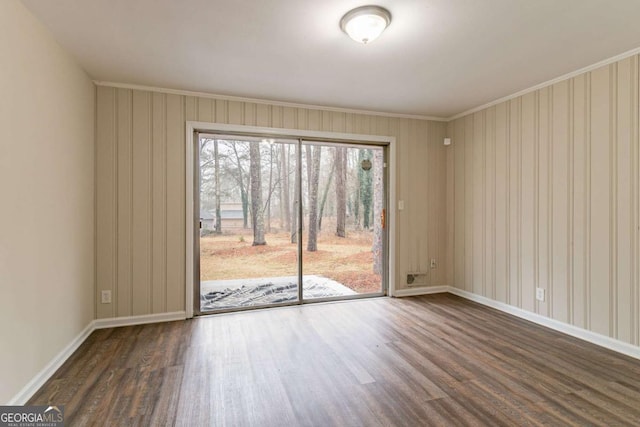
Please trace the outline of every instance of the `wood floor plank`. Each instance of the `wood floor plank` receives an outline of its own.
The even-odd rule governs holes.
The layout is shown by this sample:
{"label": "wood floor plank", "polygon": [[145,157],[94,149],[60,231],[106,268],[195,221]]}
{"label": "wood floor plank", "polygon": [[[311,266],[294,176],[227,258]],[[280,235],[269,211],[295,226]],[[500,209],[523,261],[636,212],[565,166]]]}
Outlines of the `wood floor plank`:
{"label": "wood floor plank", "polygon": [[399,299],[381,298],[326,304],[317,304],[211,316],[185,321],[96,330],[27,404],[64,404],[68,425],[215,426],[473,426],[640,425],[640,361],[613,352],[451,295],[442,294]]}

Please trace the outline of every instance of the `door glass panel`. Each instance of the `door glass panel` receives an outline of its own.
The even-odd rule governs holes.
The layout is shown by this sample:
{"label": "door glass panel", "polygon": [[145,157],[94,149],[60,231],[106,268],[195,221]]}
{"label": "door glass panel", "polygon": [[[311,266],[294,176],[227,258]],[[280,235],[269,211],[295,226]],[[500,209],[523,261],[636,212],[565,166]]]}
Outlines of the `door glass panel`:
{"label": "door glass panel", "polygon": [[292,229],[295,230],[296,200],[297,141],[233,136],[208,135],[200,134],[199,139],[199,167],[200,257],[199,261],[200,281],[200,312],[270,305],[298,301],[298,245],[292,237]]}
{"label": "door glass panel", "polygon": [[363,294],[382,293],[385,265],[385,221],[384,217],[385,199],[384,148],[377,146],[356,146],[340,144],[302,142],[302,190],[303,212],[303,296],[304,300],[341,298]]}

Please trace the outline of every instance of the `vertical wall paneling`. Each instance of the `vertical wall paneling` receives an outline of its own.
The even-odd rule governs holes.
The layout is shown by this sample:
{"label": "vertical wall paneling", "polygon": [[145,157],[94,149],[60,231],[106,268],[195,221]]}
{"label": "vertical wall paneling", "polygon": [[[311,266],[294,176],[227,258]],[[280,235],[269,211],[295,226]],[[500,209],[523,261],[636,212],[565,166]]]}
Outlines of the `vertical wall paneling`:
{"label": "vertical wall paneling", "polygon": [[[186,120],[194,121],[198,120],[199,112],[198,114],[199,106],[199,100],[197,97],[189,96],[184,97],[185,109],[185,114]],[[133,92],[138,92],[137,90]]]}
{"label": "vertical wall paneling", "polygon": [[106,87],[99,87],[97,103],[96,176],[97,200],[97,289],[113,291],[113,304],[96,304],[97,318],[138,315],[185,310],[185,224],[190,218],[185,218],[185,123],[190,120],[260,126],[395,136],[397,143],[397,195],[405,201],[405,210],[398,213],[396,244],[396,289],[406,287],[405,274],[416,270],[429,271],[429,257],[439,261],[432,277],[437,284],[448,284],[448,265],[452,262],[447,254],[448,234],[445,226],[448,202],[446,189],[447,177],[446,152],[442,142],[446,128],[445,123],[326,111],[316,109],[296,108]]}
{"label": "vertical wall paneling", "polygon": [[640,345],[640,232],[640,107],[640,62],[637,55],[633,57],[633,71],[631,83],[631,104],[632,102],[631,115],[634,124],[632,128],[633,142],[631,145],[632,161],[631,197],[633,209],[632,222],[634,232],[631,233],[634,237],[632,257],[634,269],[631,284],[631,294],[636,296],[631,301],[631,323],[632,337],[635,337],[634,345]]}
{"label": "vertical wall paneling", "polygon": [[495,189],[495,177],[496,173],[495,160],[495,129],[496,111],[495,107],[491,107],[486,112],[484,131],[485,146],[483,164],[484,178],[484,222],[483,226],[484,258],[484,268],[483,293],[491,298],[495,299]]}
{"label": "vertical wall paneling", "polygon": [[521,173],[520,192],[521,196],[520,203],[521,207],[520,220],[521,224],[520,243],[520,257],[521,269],[520,273],[521,289],[521,307],[529,311],[535,312],[535,280],[537,275],[535,271],[536,258],[535,253],[535,214],[536,210],[535,201],[535,171],[536,153],[537,93],[530,93],[522,97],[521,114],[521,156],[520,161]]}
{"label": "vertical wall paneling", "polygon": [[614,83],[615,95],[615,107],[617,114],[614,115],[614,137],[616,141],[612,155],[613,177],[613,202],[615,219],[613,232],[615,240],[611,258],[614,287],[614,295],[611,308],[614,333],[614,337],[628,342],[632,342],[631,324],[630,319],[632,318],[630,301],[632,301],[632,288],[633,278],[632,259],[633,233],[627,233],[628,227],[633,227],[632,218],[632,202],[633,196],[631,192],[632,172],[632,158],[631,147],[633,135],[632,103],[633,99],[631,85],[633,72],[631,57],[620,62],[616,68],[616,74]]}
{"label": "vertical wall paneling", "polygon": [[222,123],[226,124],[229,123],[229,116],[228,118],[229,109],[226,100],[215,100],[215,115],[213,119],[218,123]]}
{"label": "vertical wall paneling", "polygon": [[634,222],[635,202],[638,196],[634,178],[638,166],[634,163],[638,145],[637,132],[638,117],[637,112],[637,56],[622,61],[618,64],[616,80],[616,141],[614,157],[615,198],[614,202],[616,214],[615,228],[616,252],[613,258],[616,289],[615,307],[612,314],[614,314],[616,338],[628,342],[637,343],[634,334],[637,325],[636,321],[635,294],[638,286],[634,273],[634,267],[637,262],[635,250],[635,239],[636,233],[627,233],[628,227],[636,231],[637,227]]}
{"label": "vertical wall paneling", "polygon": [[618,237],[617,233],[618,225],[618,209],[617,196],[618,188],[617,163],[618,147],[619,143],[617,133],[618,117],[618,106],[617,102],[618,88],[618,64],[611,64],[609,78],[609,145],[609,219],[610,223],[609,230],[609,239],[610,243],[609,254],[609,280],[610,286],[609,295],[609,308],[610,336],[617,337],[618,335],[617,303],[618,285],[618,271],[616,267],[618,256]]}
{"label": "vertical wall paneling", "polygon": [[568,217],[567,224],[568,254],[567,275],[568,279],[567,296],[567,312],[566,317],[568,323],[574,323],[575,319],[573,299],[575,292],[575,280],[574,276],[575,270],[574,266],[575,258],[575,247],[574,240],[575,228],[574,224],[575,216],[575,200],[574,193],[575,183],[574,178],[575,174],[574,170],[575,166],[575,144],[574,81],[570,79],[567,83],[568,87],[568,118],[568,166],[566,179],[568,183]]}
{"label": "vertical wall paneling", "polygon": [[447,285],[452,282],[448,281],[449,273],[449,260],[448,251],[449,231],[446,223],[448,200],[448,191],[447,181],[448,171],[447,156],[449,151],[449,147],[445,147],[443,143],[446,133],[445,128],[440,125],[429,125],[433,132],[431,136],[427,141],[436,141],[431,150],[434,160],[431,175],[438,183],[437,201],[431,216],[430,228],[437,237],[430,240],[431,249],[430,250],[432,257],[437,260],[437,265],[436,269],[438,281],[436,284],[441,285]]}
{"label": "vertical wall paneling", "polygon": [[210,122],[214,120],[214,100],[207,98],[197,98],[197,121]]}
{"label": "vertical wall paneling", "polygon": [[611,138],[610,108],[611,108],[610,67],[604,67],[591,73],[591,96],[590,109],[591,113],[590,134],[590,219],[589,223],[590,231],[590,280],[589,299],[590,303],[589,318],[591,328],[595,331],[606,335],[610,335],[610,308],[611,282],[610,261],[611,239],[611,183],[610,168],[612,143]]}
{"label": "vertical wall paneling", "polygon": [[465,151],[464,158],[466,175],[468,173],[468,179],[465,179],[465,186],[464,190],[465,194],[465,237],[464,252],[465,268],[464,279],[465,277],[464,289],[468,291],[473,291],[474,271],[473,272],[474,260],[474,235],[473,231],[474,227],[473,219],[474,207],[474,187],[473,183],[475,178],[473,165],[474,155],[474,143],[474,115],[470,115],[464,118]]}
{"label": "vertical wall paneling", "polygon": [[296,129],[310,129],[308,121],[308,110],[300,108],[296,108]]}
{"label": "vertical wall paneling", "polygon": [[569,185],[571,180],[570,176],[569,151],[569,86],[567,81],[553,85],[551,103],[550,149],[549,153],[550,159],[550,180],[549,184],[550,198],[550,217],[549,222],[550,244],[549,257],[551,265],[550,266],[549,293],[548,297],[550,308],[549,316],[564,322],[569,322],[569,291],[570,287],[569,268],[570,257],[569,252],[569,236],[570,228],[569,213],[570,196]]}
{"label": "vertical wall paneling", "polygon": [[492,207],[493,229],[494,279],[494,293],[493,298],[502,302],[508,303],[508,238],[509,234],[508,227],[508,149],[508,112],[506,103],[496,105],[494,129],[495,134],[494,159],[494,203]]}
{"label": "vertical wall paneling", "polygon": [[[405,207],[403,211],[397,211],[398,217],[396,230],[397,234],[396,247],[398,262],[398,271],[401,275],[399,281],[395,284],[398,288],[406,285],[406,276],[401,273],[403,271],[414,271],[412,266],[408,265],[408,255],[406,247],[406,243],[402,246],[400,242],[410,242],[410,234],[408,229],[403,225],[408,223],[410,213],[412,209],[412,203],[404,189],[405,175],[405,165],[409,165],[409,161],[408,150],[398,149],[396,154],[398,167],[396,175],[397,185],[398,190],[397,194],[398,200],[404,201]],[[411,120],[407,119],[401,119],[398,137],[403,140],[410,140],[412,136],[411,129]],[[363,117],[359,116],[356,120],[355,132],[363,134]]]}
{"label": "vertical wall paneling", "polygon": [[[522,136],[521,132],[522,112],[522,99],[520,98],[508,102],[510,110],[509,167],[509,222],[510,226],[509,247],[509,258],[511,262],[509,281],[509,290],[510,304],[519,307],[522,305],[521,290],[521,249],[520,245],[521,229],[521,202],[522,194],[520,190],[522,176],[521,157]],[[473,141],[468,141],[469,144]]]}
{"label": "vertical wall paneling", "polygon": [[330,112],[331,122],[331,126],[329,130],[333,132],[339,132],[343,133],[346,132],[346,113],[334,112]]}
{"label": "vertical wall paneling", "polygon": [[115,293],[117,307],[116,316],[128,316],[132,315],[133,290],[132,286],[133,276],[132,251],[133,237],[133,194],[132,190],[133,176],[133,159],[132,92],[124,89],[117,89],[117,111],[118,133],[116,138],[118,158],[117,167],[117,208],[118,212],[117,221],[117,253],[118,257],[117,262],[118,273],[117,282],[117,289]]}
{"label": "vertical wall paneling", "polygon": [[[438,211],[447,204],[441,200],[440,195],[443,194],[444,186],[444,180],[440,179],[442,171],[440,170],[443,160],[439,154],[444,152],[438,147],[432,150],[426,143],[424,151],[427,161],[427,181],[431,187],[426,191],[433,203],[427,203],[426,208],[428,224],[425,237],[426,244],[425,251],[422,262],[425,269],[430,269],[430,285],[441,285],[440,273],[444,267],[444,262],[431,270],[430,263],[430,259],[435,259],[437,263],[444,260],[438,259],[437,255],[439,244],[441,227],[434,223],[433,219],[438,217]],[[420,122],[425,124],[423,136],[425,141],[431,140],[436,141],[439,137],[439,133],[435,127],[425,122]]]}
{"label": "vertical wall paneling", "polygon": [[133,164],[132,201],[132,277],[132,315],[141,315],[150,313],[151,244],[150,226],[152,222],[151,209],[151,161],[152,157],[151,148],[151,123],[150,106],[151,94],[147,92],[134,91],[132,99],[132,160]]}
{"label": "vertical wall paneling", "polygon": [[271,118],[271,107],[267,105],[263,104],[259,104],[255,106],[255,120],[254,124],[258,126],[263,127],[271,126],[272,121]]}
{"label": "vertical wall paneling", "polygon": [[[117,194],[115,182],[118,176],[118,168],[117,145],[116,90],[112,88],[98,87],[97,106],[96,158],[101,160],[96,164],[96,187],[100,189],[96,196],[96,260],[100,261],[96,263],[96,294],[100,296],[100,291],[108,290],[112,291],[112,299],[116,300],[117,285],[118,281],[117,274],[118,239],[117,232]],[[115,317],[114,304],[101,304],[96,297],[96,317]]]}
{"label": "vertical wall paneling", "polygon": [[550,276],[549,217],[549,211],[552,205],[549,185],[551,169],[550,131],[551,127],[550,116],[552,109],[549,104],[552,94],[552,88],[544,88],[539,91],[537,114],[537,143],[536,170],[537,174],[535,199],[537,207],[536,254],[536,266],[535,270],[537,275],[536,286],[545,290],[545,301],[536,301],[537,312],[548,317],[552,290]]}
{"label": "vertical wall paneling", "polygon": [[456,284],[464,286],[466,282],[465,273],[465,256],[466,252],[465,247],[465,218],[466,208],[465,203],[466,187],[465,182],[467,169],[465,167],[465,152],[466,148],[464,132],[465,128],[465,119],[460,119],[453,122],[453,141],[452,146],[454,154],[453,158],[454,180],[453,194],[455,195],[455,201],[452,216],[454,223],[454,242],[453,247],[454,272],[452,284]]}
{"label": "vertical wall paneling", "polygon": [[[421,241],[418,236],[411,232],[411,227],[416,223],[418,215],[427,215],[422,206],[424,201],[422,198],[415,197],[411,194],[406,194],[411,204],[407,217],[407,226],[405,233],[411,246],[407,254],[409,261],[408,269],[411,271],[423,271],[421,263],[422,254]],[[421,161],[426,161],[426,159],[419,159],[418,156],[407,156],[409,167],[403,170],[401,176],[401,181],[405,183],[409,182],[410,178],[408,171],[420,167]],[[411,120],[409,130],[410,139],[420,139],[420,133],[418,126],[419,124]]]}
{"label": "vertical wall paneling", "polygon": [[184,180],[185,150],[184,146],[185,110],[184,98],[177,95],[166,95],[166,109],[165,124],[167,140],[167,156],[166,181],[167,187],[166,196],[167,200],[166,217],[167,254],[166,273],[167,279],[166,298],[167,312],[184,311],[185,267],[184,263],[185,257],[184,248],[186,243],[184,234],[176,231],[185,229],[185,211],[184,206],[185,196],[184,192],[185,184]]}
{"label": "vertical wall paneling", "polygon": [[573,89],[573,120],[574,124],[573,131],[573,166],[573,228],[572,232],[573,250],[572,260],[573,264],[573,324],[582,328],[587,328],[587,272],[588,266],[587,247],[587,199],[587,137],[586,125],[587,121],[587,79],[585,74],[575,78],[572,83]]}
{"label": "vertical wall paneling", "polygon": [[592,243],[591,223],[592,215],[592,208],[591,204],[592,198],[592,188],[591,184],[592,176],[592,133],[591,124],[592,112],[591,108],[592,94],[592,82],[590,71],[586,76],[585,82],[586,86],[585,107],[585,119],[584,123],[585,131],[585,187],[585,235],[586,239],[585,246],[585,290],[584,294],[585,304],[585,319],[586,327],[591,329],[591,287],[592,277],[591,273],[592,259],[591,247]]}
{"label": "vertical wall paneling", "polygon": [[[418,261],[420,268],[430,271],[429,278],[429,284],[434,285],[439,285],[439,269],[430,269],[430,259],[435,257],[438,234],[434,228],[431,220],[435,217],[437,208],[440,203],[438,195],[441,194],[441,184],[438,175],[438,171],[439,167],[438,158],[426,143],[422,148],[422,157],[426,159],[426,166],[428,171],[427,182],[429,187],[427,191],[432,203],[425,203],[424,198],[420,198],[421,209],[426,213],[427,226],[425,237],[425,244],[418,240],[422,253]],[[434,129],[425,122],[419,122],[419,133],[424,140],[435,140]]]}
{"label": "vertical wall paneling", "polygon": [[[424,137],[424,141],[434,141],[435,145],[424,144],[424,153],[428,161],[427,168],[428,173],[427,178],[429,187],[426,193],[429,195],[424,206],[427,212],[428,226],[426,236],[426,245],[423,264],[425,269],[430,269],[430,285],[445,285],[444,276],[446,263],[444,258],[445,252],[439,255],[440,249],[446,247],[446,242],[442,238],[446,230],[445,223],[439,224],[433,220],[437,218],[445,218],[447,201],[445,197],[446,183],[446,165],[445,148],[442,143],[444,136],[440,126],[433,126],[429,123],[423,122],[426,126]],[[430,268],[430,259],[436,259],[436,268]]]}
{"label": "vertical wall paneling", "polygon": [[290,107],[283,107],[283,127],[287,129],[293,129],[297,128],[296,117],[296,110]]}
{"label": "vertical wall paneling", "polygon": [[167,278],[166,274],[167,252],[166,231],[167,227],[166,220],[167,202],[166,204],[167,184],[166,180],[167,158],[166,115],[166,94],[152,94],[152,127],[152,153],[153,157],[152,184],[152,205],[151,209],[152,229],[152,258],[151,262],[152,284],[151,303],[152,313],[159,313],[166,312],[166,300]]}
{"label": "vertical wall paneling", "polygon": [[[451,205],[453,252],[452,274],[454,286],[635,345],[640,344],[640,169],[639,125],[640,79],[637,55],[571,78],[455,120],[448,128],[454,137]],[[546,301],[536,301],[535,287],[546,289]]]}
{"label": "vertical wall paneling", "polygon": [[473,260],[473,266],[471,275],[472,283],[472,292],[479,294],[484,294],[484,273],[485,247],[483,238],[485,233],[484,226],[485,209],[484,184],[485,137],[484,133],[485,117],[485,111],[473,114],[473,138],[474,144],[472,144],[473,153],[472,155],[473,167],[472,171],[473,177],[473,195],[472,228],[473,245],[472,247],[474,255]]}
{"label": "vertical wall paneling", "polygon": [[322,112],[318,110],[309,110],[306,115],[307,121],[306,127],[311,130],[320,131],[322,126]]}
{"label": "vertical wall paneling", "polygon": [[[446,162],[444,166],[446,177],[446,185],[444,197],[446,208],[445,216],[446,220],[446,231],[444,234],[444,243],[446,247],[446,255],[445,276],[444,283],[448,285],[454,283],[455,270],[454,263],[455,256],[454,253],[454,246],[456,238],[454,215],[457,197],[455,193],[455,169],[454,165],[455,149],[452,145],[445,148],[445,154]],[[445,137],[453,138],[454,130],[454,122],[448,122]]]}
{"label": "vertical wall paneling", "polygon": [[241,102],[235,101],[228,101],[228,112],[227,110],[228,122],[230,124],[235,124],[242,125],[244,121],[243,106]]}

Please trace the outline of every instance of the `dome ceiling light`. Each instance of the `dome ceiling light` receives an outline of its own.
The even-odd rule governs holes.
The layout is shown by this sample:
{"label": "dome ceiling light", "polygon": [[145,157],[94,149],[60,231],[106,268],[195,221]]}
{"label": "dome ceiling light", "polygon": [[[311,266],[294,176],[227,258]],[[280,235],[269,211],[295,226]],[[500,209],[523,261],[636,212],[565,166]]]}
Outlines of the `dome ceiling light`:
{"label": "dome ceiling light", "polygon": [[391,16],[388,10],[378,6],[368,5],[353,9],[345,14],[340,21],[340,26],[342,30],[354,40],[360,43],[367,44],[378,38],[381,34],[389,25],[391,21]]}

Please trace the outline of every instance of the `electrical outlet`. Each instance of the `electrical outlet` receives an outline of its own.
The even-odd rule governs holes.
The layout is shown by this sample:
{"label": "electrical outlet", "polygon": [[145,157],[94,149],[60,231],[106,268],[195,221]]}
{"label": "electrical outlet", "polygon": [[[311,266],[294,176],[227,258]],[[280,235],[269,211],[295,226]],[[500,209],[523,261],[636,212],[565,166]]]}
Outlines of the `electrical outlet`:
{"label": "electrical outlet", "polygon": [[101,303],[104,304],[110,304],[111,302],[111,291],[109,290],[105,290],[101,291]]}
{"label": "electrical outlet", "polygon": [[435,269],[437,266],[436,259],[431,259],[430,263],[430,267],[431,269]]}
{"label": "electrical outlet", "polygon": [[544,301],[545,299],[545,289],[543,288],[537,288],[536,291],[536,299],[539,301]]}

